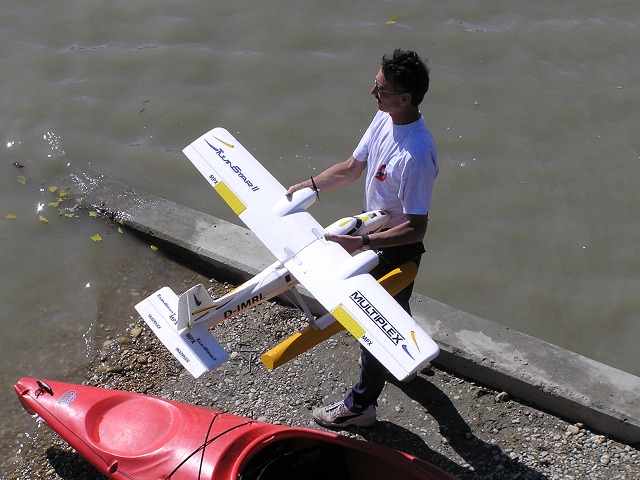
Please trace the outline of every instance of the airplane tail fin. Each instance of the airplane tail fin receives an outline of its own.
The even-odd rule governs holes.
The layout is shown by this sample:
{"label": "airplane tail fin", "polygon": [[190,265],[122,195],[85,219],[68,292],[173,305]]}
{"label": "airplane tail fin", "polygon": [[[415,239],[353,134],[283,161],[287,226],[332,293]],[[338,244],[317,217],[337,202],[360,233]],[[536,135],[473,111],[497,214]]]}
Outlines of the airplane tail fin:
{"label": "airplane tail fin", "polygon": [[229,359],[229,355],[204,325],[196,325],[190,329],[176,330],[177,322],[176,313],[178,309],[179,297],[168,287],[164,287],[137,304],[136,309],[148,326],[165,346],[174,356],[196,379],[215,368]]}
{"label": "airplane tail fin", "polygon": [[192,325],[197,321],[201,320],[208,314],[214,312],[215,303],[202,283],[192,287],[179,296],[178,310],[177,329],[179,331]]}

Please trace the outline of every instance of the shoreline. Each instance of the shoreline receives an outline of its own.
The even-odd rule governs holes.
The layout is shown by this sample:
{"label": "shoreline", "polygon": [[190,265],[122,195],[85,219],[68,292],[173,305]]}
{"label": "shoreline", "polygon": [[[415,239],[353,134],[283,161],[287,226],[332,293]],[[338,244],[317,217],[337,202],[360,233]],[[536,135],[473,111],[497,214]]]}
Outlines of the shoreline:
{"label": "shoreline", "polygon": [[[422,295],[413,295],[411,307],[414,319],[438,344],[441,351],[434,363],[454,372],[501,391],[560,417],[575,421],[630,444],[640,444],[640,405],[637,401],[637,394],[640,390],[640,378],[527,335],[453,308]],[[254,275],[268,265],[272,255],[249,230],[177,204],[100,174],[86,173],[81,176],[71,176],[72,183],[87,204],[94,205],[103,214],[117,220],[143,238],[148,240],[185,265],[191,265],[208,274],[214,273],[238,284]],[[301,289],[313,313],[323,312],[322,307]],[[166,222],[168,214],[173,222]]]}

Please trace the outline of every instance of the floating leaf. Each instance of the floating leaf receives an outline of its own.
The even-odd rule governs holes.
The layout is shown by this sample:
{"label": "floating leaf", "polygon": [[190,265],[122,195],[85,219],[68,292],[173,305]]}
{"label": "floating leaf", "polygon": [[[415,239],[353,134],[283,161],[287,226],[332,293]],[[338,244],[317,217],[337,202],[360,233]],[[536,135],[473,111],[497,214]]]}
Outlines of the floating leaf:
{"label": "floating leaf", "polygon": [[51,186],[48,188],[49,192],[53,193],[57,191],[57,187],[55,186]]}
{"label": "floating leaf", "polygon": [[71,218],[75,216],[75,214],[73,213],[65,213],[64,216],[67,217]]}
{"label": "floating leaf", "polygon": [[91,237],[90,237],[92,241],[97,242],[102,241],[102,237],[98,234],[96,234]]}
{"label": "floating leaf", "polygon": [[123,234],[124,232],[121,227],[117,227],[119,228],[117,229],[118,233]]}
{"label": "floating leaf", "polygon": [[48,208],[58,208],[59,206],[59,202],[49,202],[48,204]]}
{"label": "floating leaf", "polygon": [[156,251],[158,251],[158,247],[154,245],[152,245],[150,246],[151,250]]}
{"label": "floating leaf", "polygon": [[391,25],[396,24],[396,20],[398,19],[399,15],[395,14],[390,17],[390,18],[391,19],[386,22],[387,25]]}
{"label": "floating leaf", "polygon": [[59,191],[59,196],[62,197],[70,196],[71,194],[70,190],[68,189],[64,189]]}
{"label": "floating leaf", "polygon": [[97,217],[98,215],[96,211],[89,211],[89,216],[92,217]]}
{"label": "floating leaf", "polygon": [[18,182],[23,186],[27,184],[26,176],[20,175],[18,177]]}
{"label": "floating leaf", "polygon": [[13,214],[9,214],[4,217],[7,219],[17,219],[17,215]]}
{"label": "floating leaf", "polygon": [[39,214],[39,218],[40,222],[45,223],[49,223],[47,219],[44,216],[40,215]]}

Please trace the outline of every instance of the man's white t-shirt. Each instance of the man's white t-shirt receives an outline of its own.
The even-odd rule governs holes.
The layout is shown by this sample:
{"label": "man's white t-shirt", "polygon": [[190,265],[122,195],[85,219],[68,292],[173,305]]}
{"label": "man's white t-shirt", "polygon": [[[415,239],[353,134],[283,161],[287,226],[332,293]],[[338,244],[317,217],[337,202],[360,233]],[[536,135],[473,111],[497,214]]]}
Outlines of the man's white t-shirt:
{"label": "man's white t-shirt", "polygon": [[389,228],[405,222],[405,214],[425,215],[429,212],[432,195],[433,184],[438,172],[436,148],[431,134],[427,128],[422,116],[415,122],[405,125],[394,125],[388,113],[378,111],[354,152],[353,157],[358,161],[367,162],[367,171],[365,187],[365,211],[382,209],[388,212],[391,218]]}

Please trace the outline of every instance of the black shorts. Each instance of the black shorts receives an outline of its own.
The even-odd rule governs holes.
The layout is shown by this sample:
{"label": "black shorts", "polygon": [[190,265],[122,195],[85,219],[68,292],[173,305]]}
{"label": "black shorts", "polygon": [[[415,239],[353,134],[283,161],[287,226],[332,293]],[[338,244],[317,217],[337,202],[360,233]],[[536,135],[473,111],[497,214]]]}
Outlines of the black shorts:
{"label": "black shorts", "polygon": [[426,251],[423,242],[417,242],[415,243],[392,247],[382,248],[378,250],[379,254],[379,263],[371,272],[374,278],[378,279],[408,261],[413,261],[419,266],[421,257]]}

